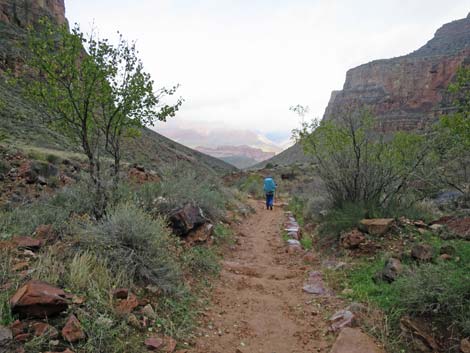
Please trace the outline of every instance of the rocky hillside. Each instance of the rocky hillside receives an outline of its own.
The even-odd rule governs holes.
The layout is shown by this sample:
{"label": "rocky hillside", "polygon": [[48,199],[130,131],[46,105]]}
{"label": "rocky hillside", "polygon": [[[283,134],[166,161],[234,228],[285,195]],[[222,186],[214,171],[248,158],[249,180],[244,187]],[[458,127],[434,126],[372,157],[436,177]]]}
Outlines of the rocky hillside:
{"label": "rocky hillside", "polygon": [[269,164],[274,165],[285,166],[293,164],[298,163],[302,164],[311,162],[313,159],[305,155],[302,148],[300,144],[297,143],[270,159],[257,164],[254,168],[263,168]]}
{"label": "rocky hillside", "polygon": [[256,148],[245,145],[240,146],[219,146],[215,148],[200,146],[194,148],[198,151],[220,159],[225,161],[239,168],[246,168],[254,165],[260,162],[270,158],[276,154],[273,152],[265,152],[260,148]]}
{"label": "rocky hillside", "polygon": [[[23,146],[31,146],[66,151],[79,151],[78,147],[71,144],[66,138],[48,129],[41,123],[40,114],[30,103],[19,94],[3,83],[0,75],[0,132],[9,137],[8,142]],[[34,24],[41,16],[48,16],[57,23],[61,24],[66,23],[64,0],[30,1],[0,0],[0,73],[7,68],[19,71],[21,64],[21,60],[16,43],[22,39],[25,27],[30,24]],[[155,170],[177,162],[204,173],[211,172],[222,174],[233,171],[235,167],[217,159],[191,149],[164,137],[149,129],[145,129],[140,138],[130,141],[126,149],[125,159],[130,162],[137,162],[148,166]]]}
{"label": "rocky hillside", "polygon": [[348,106],[351,102],[368,105],[380,120],[387,131],[422,129],[434,121],[441,114],[449,108],[449,104],[446,100],[446,88],[453,78],[458,67],[464,64],[470,64],[470,16],[447,24],[437,30],[434,37],[421,48],[407,55],[391,59],[374,61],[349,70],[346,76],[346,81],[342,90],[333,92],[331,98],[324,115],[324,119],[332,119]]}

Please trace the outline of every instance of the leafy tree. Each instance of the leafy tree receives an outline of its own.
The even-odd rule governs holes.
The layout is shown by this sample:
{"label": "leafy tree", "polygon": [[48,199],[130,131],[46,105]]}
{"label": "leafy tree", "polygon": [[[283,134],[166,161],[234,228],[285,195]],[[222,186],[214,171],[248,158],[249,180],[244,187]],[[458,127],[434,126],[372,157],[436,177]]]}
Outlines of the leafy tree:
{"label": "leafy tree", "polygon": [[310,123],[304,123],[294,134],[303,147],[306,153],[314,156],[317,167],[317,172],[323,180],[327,191],[336,206],[341,206],[346,203],[355,202],[360,202],[366,205],[385,207],[401,193],[425,158],[428,149],[422,136],[413,134],[397,133],[392,137],[381,131],[380,126],[367,109],[352,104],[344,109],[342,113],[327,121],[314,120]]}
{"label": "leafy tree", "polygon": [[465,194],[470,194],[470,67],[461,67],[457,72],[455,79],[448,87],[448,92],[452,101],[452,108],[453,112],[442,117],[437,127],[434,149],[434,162],[437,167],[437,175],[440,182],[457,190]]}
{"label": "leafy tree", "polygon": [[55,129],[69,137],[80,145],[88,160],[88,170],[95,189],[96,202],[94,213],[98,219],[104,214],[108,199],[105,183],[102,159],[103,155],[111,156],[113,160],[113,172],[114,186],[118,183],[122,149],[122,143],[124,139],[137,136],[144,125],[152,125],[158,120],[163,121],[174,115],[182,103],[180,98],[174,105],[162,104],[163,97],[174,95],[177,86],[170,89],[162,88],[155,92],[154,83],[149,74],[144,71],[142,62],[137,56],[135,44],[124,41],[121,35],[117,44],[113,45],[106,39],[99,39],[93,33],[86,37],[77,25],[70,31],[66,26],[56,27],[46,20],[40,23],[41,30],[30,30],[27,42],[27,53],[25,60],[29,79],[23,80],[25,91],[42,109],[47,117],[48,123]]}

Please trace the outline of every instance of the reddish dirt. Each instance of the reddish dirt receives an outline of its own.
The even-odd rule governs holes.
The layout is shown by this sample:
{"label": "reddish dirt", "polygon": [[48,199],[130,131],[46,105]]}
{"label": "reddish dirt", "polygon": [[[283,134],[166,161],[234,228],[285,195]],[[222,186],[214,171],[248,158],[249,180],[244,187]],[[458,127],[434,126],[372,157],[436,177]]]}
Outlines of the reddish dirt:
{"label": "reddish dirt", "polygon": [[264,210],[262,204],[253,202],[252,206],[256,209],[256,213],[247,218],[237,229],[237,243],[226,256],[220,278],[214,291],[211,307],[204,313],[195,346],[190,352],[199,353],[247,353],[260,352],[273,353],[328,352],[332,345],[335,336],[329,334],[326,318],[339,304],[335,297],[317,297],[303,292],[302,288],[309,271],[319,268],[319,264],[307,265],[302,263],[301,254],[287,254],[285,245],[280,235],[282,224],[285,220],[284,210],[277,208],[272,211]]}

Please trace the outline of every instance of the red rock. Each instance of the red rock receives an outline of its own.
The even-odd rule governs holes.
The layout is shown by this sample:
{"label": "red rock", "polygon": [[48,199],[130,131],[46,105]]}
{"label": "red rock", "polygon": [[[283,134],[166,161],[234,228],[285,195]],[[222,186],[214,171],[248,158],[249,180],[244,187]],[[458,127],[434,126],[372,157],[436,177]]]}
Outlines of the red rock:
{"label": "red rock", "polygon": [[129,294],[128,299],[122,300],[117,304],[116,311],[120,314],[130,314],[139,304],[137,297],[133,294],[131,294],[133,293]]}
{"label": "red rock", "polygon": [[46,323],[42,322],[36,322],[32,324],[32,327],[34,331],[34,336],[38,337],[47,336],[52,339],[57,338],[59,334],[56,328]]}
{"label": "red rock", "polygon": [[441,260],[448,261],[452,260],[452,256],[448,254],[441,254],[439,257]]}
{"label": "red rock", "polygon": [[330,353],[384,353],[384,350],[378,347],[372,339],[367,335],[363,333],[360,329],[356,328],[349,328],[347,327],[342,329],[331,350]]}
{"label": "red rock", "polygon": [[29,237],[21,237],[17,236],[12,239],[13,243],[15,244],[17,248],[35,250],[37,250],[43,245],[42,240]]}
{"label": "red rock", "polygon": [[340,238],[340,243],[343,248],[349,249],[353,249],[357,248],[366,241],[366,239],[363,233],[357,229],[354,229],[350,231],[342,234]]}
{"label": "red rock", "polygon": [[21,342],[23,343],[28,341],[29,339],[30,341],[31,335],[28,333],[22,333],[20,334],[15,336],[14,338],[16,341]]}
{"label": "red rock", "polygon": [[44,282],[38,281],[29,281],[14,294],[10,301],[10,305],[13,313],[22,315],[41,318],[53,316],[67,309],[68,304],[65,298],[66,294],[62,289],[54,287]]}
{"label": "red rock", "polygon": [[72,314],[68,319],[65,325],[62,330],[62,335],[65,340],[71,343],[73,343],[82,340],[86,338],[85,334],[78,319]]}
{"label": "red rock", "polygon": [[165,336],[167,337],[164,337],[165,342],[165,346],[164,351],[167,353],[172,353],[175,351],[177,343],[176,340],[175,340],[171,337]]}
{"label": "red rock", "polygon": [[144,342],[147,349],[154,351],[158,350],[163,347],[165,343],[163,340],[163,339],[156,337],[149,337]]}
{"label": "red rock", "polygon": [[127,299],[127,298],[129,294],[129,289],[125,288],[117,288],[119,289],[115,289],[113,293],[114,298],[121,299]]}
{"label": "red rock", "polygon": [[34,234],[35,234],[37,238],[44,239],[48,239],[52,237],[53,235],[53,230],[52,225],[48,224],[49,225],[40,225],[36,227]]}
{"label": "red rock", "polygon": [[13,336],[16,336],[24,332],[26,328],[26,325],[22,322],[19,320],[17,320],[10,325],[10,326]]}

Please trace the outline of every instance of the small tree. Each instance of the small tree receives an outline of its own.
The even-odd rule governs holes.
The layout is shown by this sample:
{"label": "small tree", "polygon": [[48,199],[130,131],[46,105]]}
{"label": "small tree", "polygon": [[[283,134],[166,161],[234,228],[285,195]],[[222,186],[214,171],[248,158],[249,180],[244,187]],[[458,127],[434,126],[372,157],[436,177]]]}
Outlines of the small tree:
{"label": "small tree", "polygon": [[368,110],[352,104],[344,109],[343,113],[328,121],[321,121],[315,120],[310,123],[304,123],[301,129],[295,130],[294,134],[303,147],[306,153],[314,156],[317,166],[317,172],[324,182],[326,189],[334,204],[338,206],[348,202],[360,202],[367,205],[380,206],[385,206],[400,193],[422,162],[427,152],[427,148],[423,143],[423,137],[413,134],[397,133],[392,137],[381,131],[379,126]]}
{"label": "small tree", "polygon": [[448,87],[448,92],[451,98],[453,112],[442,117],[437,127],[437,132],[433,151],[435,159],[435,164],[438,178],[443,184],[451,187],[465,194],[470,194],[470,67],[461,67],[457,72],[455,79]]}
{"label": "small tree", "polygon": [[88,170],[95,189],[95,214],[98,219],[104,214],[108,200],[102,168],[102,155],[109,154],[113,159],[113,173],[114,185],[118,183],[123,139],[136,136],[145,125],[153,125],[156,120],[165,121],[167,117],[174,116],[182,102],[181,98],[173,105],[162,104],[162,97],[174,95],[176,87],[154,91],[154,83],[149,74],[144,72],[142,62],[138,59],[135,44],[126,42],[121,35],[117,44],[113,46],[107,39],[98,39],[92,34],[86,37],[77,25],[70,32],[66,26],[57,27],[46,21],[41,21],[41,31],[31,30],[28,37],[25,61],[29,79],[23,80],[25,91],[44,111],[49,124],[75,141],[80,145],[88,160]]}

